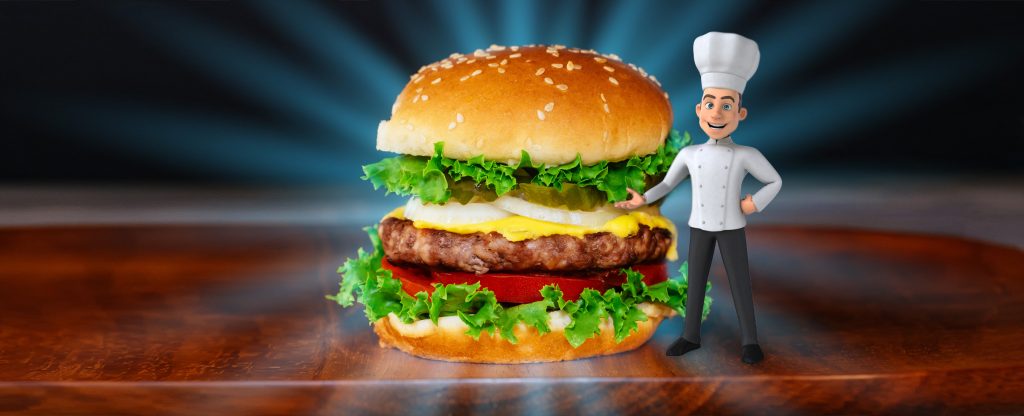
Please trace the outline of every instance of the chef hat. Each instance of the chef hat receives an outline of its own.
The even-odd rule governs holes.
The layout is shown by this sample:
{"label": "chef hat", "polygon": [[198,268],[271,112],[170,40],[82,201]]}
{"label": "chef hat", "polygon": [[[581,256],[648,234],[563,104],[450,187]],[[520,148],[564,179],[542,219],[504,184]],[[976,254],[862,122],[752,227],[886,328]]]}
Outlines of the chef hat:
{"label": "chef hat", "polygon": [[694,59],[697,68],[701,75],[702,88],[716,87],[734,90],[742,94],[745,88],[746,83],[755,72],[758,66],[760,55],[756,42],[740,35],[731,33],[710,32],[696,38],[693,45]]}

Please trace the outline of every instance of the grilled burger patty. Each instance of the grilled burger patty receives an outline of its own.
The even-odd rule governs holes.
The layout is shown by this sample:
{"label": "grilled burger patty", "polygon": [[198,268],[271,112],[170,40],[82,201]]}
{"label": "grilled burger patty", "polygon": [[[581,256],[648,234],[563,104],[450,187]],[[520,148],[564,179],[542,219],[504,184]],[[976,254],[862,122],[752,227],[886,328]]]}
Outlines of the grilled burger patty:
{"label": "grilled burger patty", "polygon": [[461,234],[440,230],[415,228],[411,220],[388,217],[381,222],[378,229],[384,250],[389,262],[415,264],[431,267],[442,267],[481,274],[492,271],[512,271],[561,272],[617,268],[647,261],[663,259],[670,247],[672,236],[668,230],[640,225],[638,232],[626,238],[622,238],[607,232],[588,234],[581,238],[567,235],[554,235],[514,242],[508,240],[497,232]]}

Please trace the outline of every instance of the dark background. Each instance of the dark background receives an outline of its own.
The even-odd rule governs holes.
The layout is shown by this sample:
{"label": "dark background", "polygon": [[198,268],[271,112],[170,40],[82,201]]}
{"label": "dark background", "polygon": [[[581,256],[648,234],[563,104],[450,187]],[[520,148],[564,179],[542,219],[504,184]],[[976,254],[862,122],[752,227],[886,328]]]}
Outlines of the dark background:
{"label": "dark background", "polygon": [[0,181],[7,183],[145,183],[342,184],[358,182],[359,166],[387,156],[373,149],[377,121],[389,117],[390,105],[413,71],[452,52],[467,52],[493,44],[558,43],[617,54],[657,75],[672,95],[677,127],[703,141],[690,110],[699,93],[699,78],[692,61],[692,38],[711,30],[738,32],[760,43],[763,62],[743,98],[751,113],[735,137],[762,150],[780,172],[812,174],[824,172],[996,175],[1022,172],[1024,40],[1024,2],[818,2],[534,2],[390,1],[260,2],[0,1]]}

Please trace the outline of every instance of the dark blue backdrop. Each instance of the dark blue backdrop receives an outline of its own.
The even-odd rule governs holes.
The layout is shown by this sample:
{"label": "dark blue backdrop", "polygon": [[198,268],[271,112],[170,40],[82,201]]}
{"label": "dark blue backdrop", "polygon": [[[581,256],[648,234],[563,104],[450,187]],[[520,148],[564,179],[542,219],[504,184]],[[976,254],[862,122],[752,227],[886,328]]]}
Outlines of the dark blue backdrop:
{"label": "dark blue backdrop", "polygon": [[803,2],[701,1],[562,1],[512,0],[496,2],[450,1],[346,1],[312,2],[266,0],[246,2],[0,2],[2,121],[0,128],[0,178],[7,182],[138,182],[343,184],[358,181],[359,166],[386,156],[373,150],[377,123],[388,116],[394,98],[415,69],[455,52],[467,52],[495,44],[556,43],[617,54],[660,78],[672,97],[679,129],[699,134],[691,108],[699,96],[699,78],[692,62],[692,39],[710,30],[739,32],[759,42],[763,60],[744,97],[751,114],[737,133],[737,140],[760,148],[782,172],[862,172],[1021,173],[1024,124],[1021,84],[1024,2],[812,1]]}

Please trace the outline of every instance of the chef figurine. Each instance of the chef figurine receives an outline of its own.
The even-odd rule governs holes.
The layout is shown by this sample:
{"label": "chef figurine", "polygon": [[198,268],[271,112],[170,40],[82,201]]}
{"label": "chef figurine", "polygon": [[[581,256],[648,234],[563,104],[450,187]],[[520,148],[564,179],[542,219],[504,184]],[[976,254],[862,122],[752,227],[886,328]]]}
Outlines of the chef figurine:
{"label": "chef figurine", "polygon": [[[695,110],[701,129],[710,137],[706,143],[683,148],[673,162],[664,180],[642,195],[630,188],[631,199],[617,203],[616,207],[633,209],[662,198],[688,175],[692,176],[693,195],[690,219],[690,245],[688,254],[689,278],[686,307],[685,332],[667,350],[668,356],[677,356],[699,348],[701,318],[709,269],[716,241],[726,270],[742,334],[742,361],[749,364],[760,362],[764,357],[757,338],[744,228],[746,215],[762,211],[779,192],[782,182],[778,173],[758,150],[734,143],[731,135],[748,113],[742,106],[742,94],[749,79],[756,71],[760,56],[757,44],[749,38],[729,33],[711,32],[696,38],[693,48],[695,64],[701,75],[703,95]],[[742,199],[739,195],[742,182],[748,172],[765,185],[757,192]]]}

